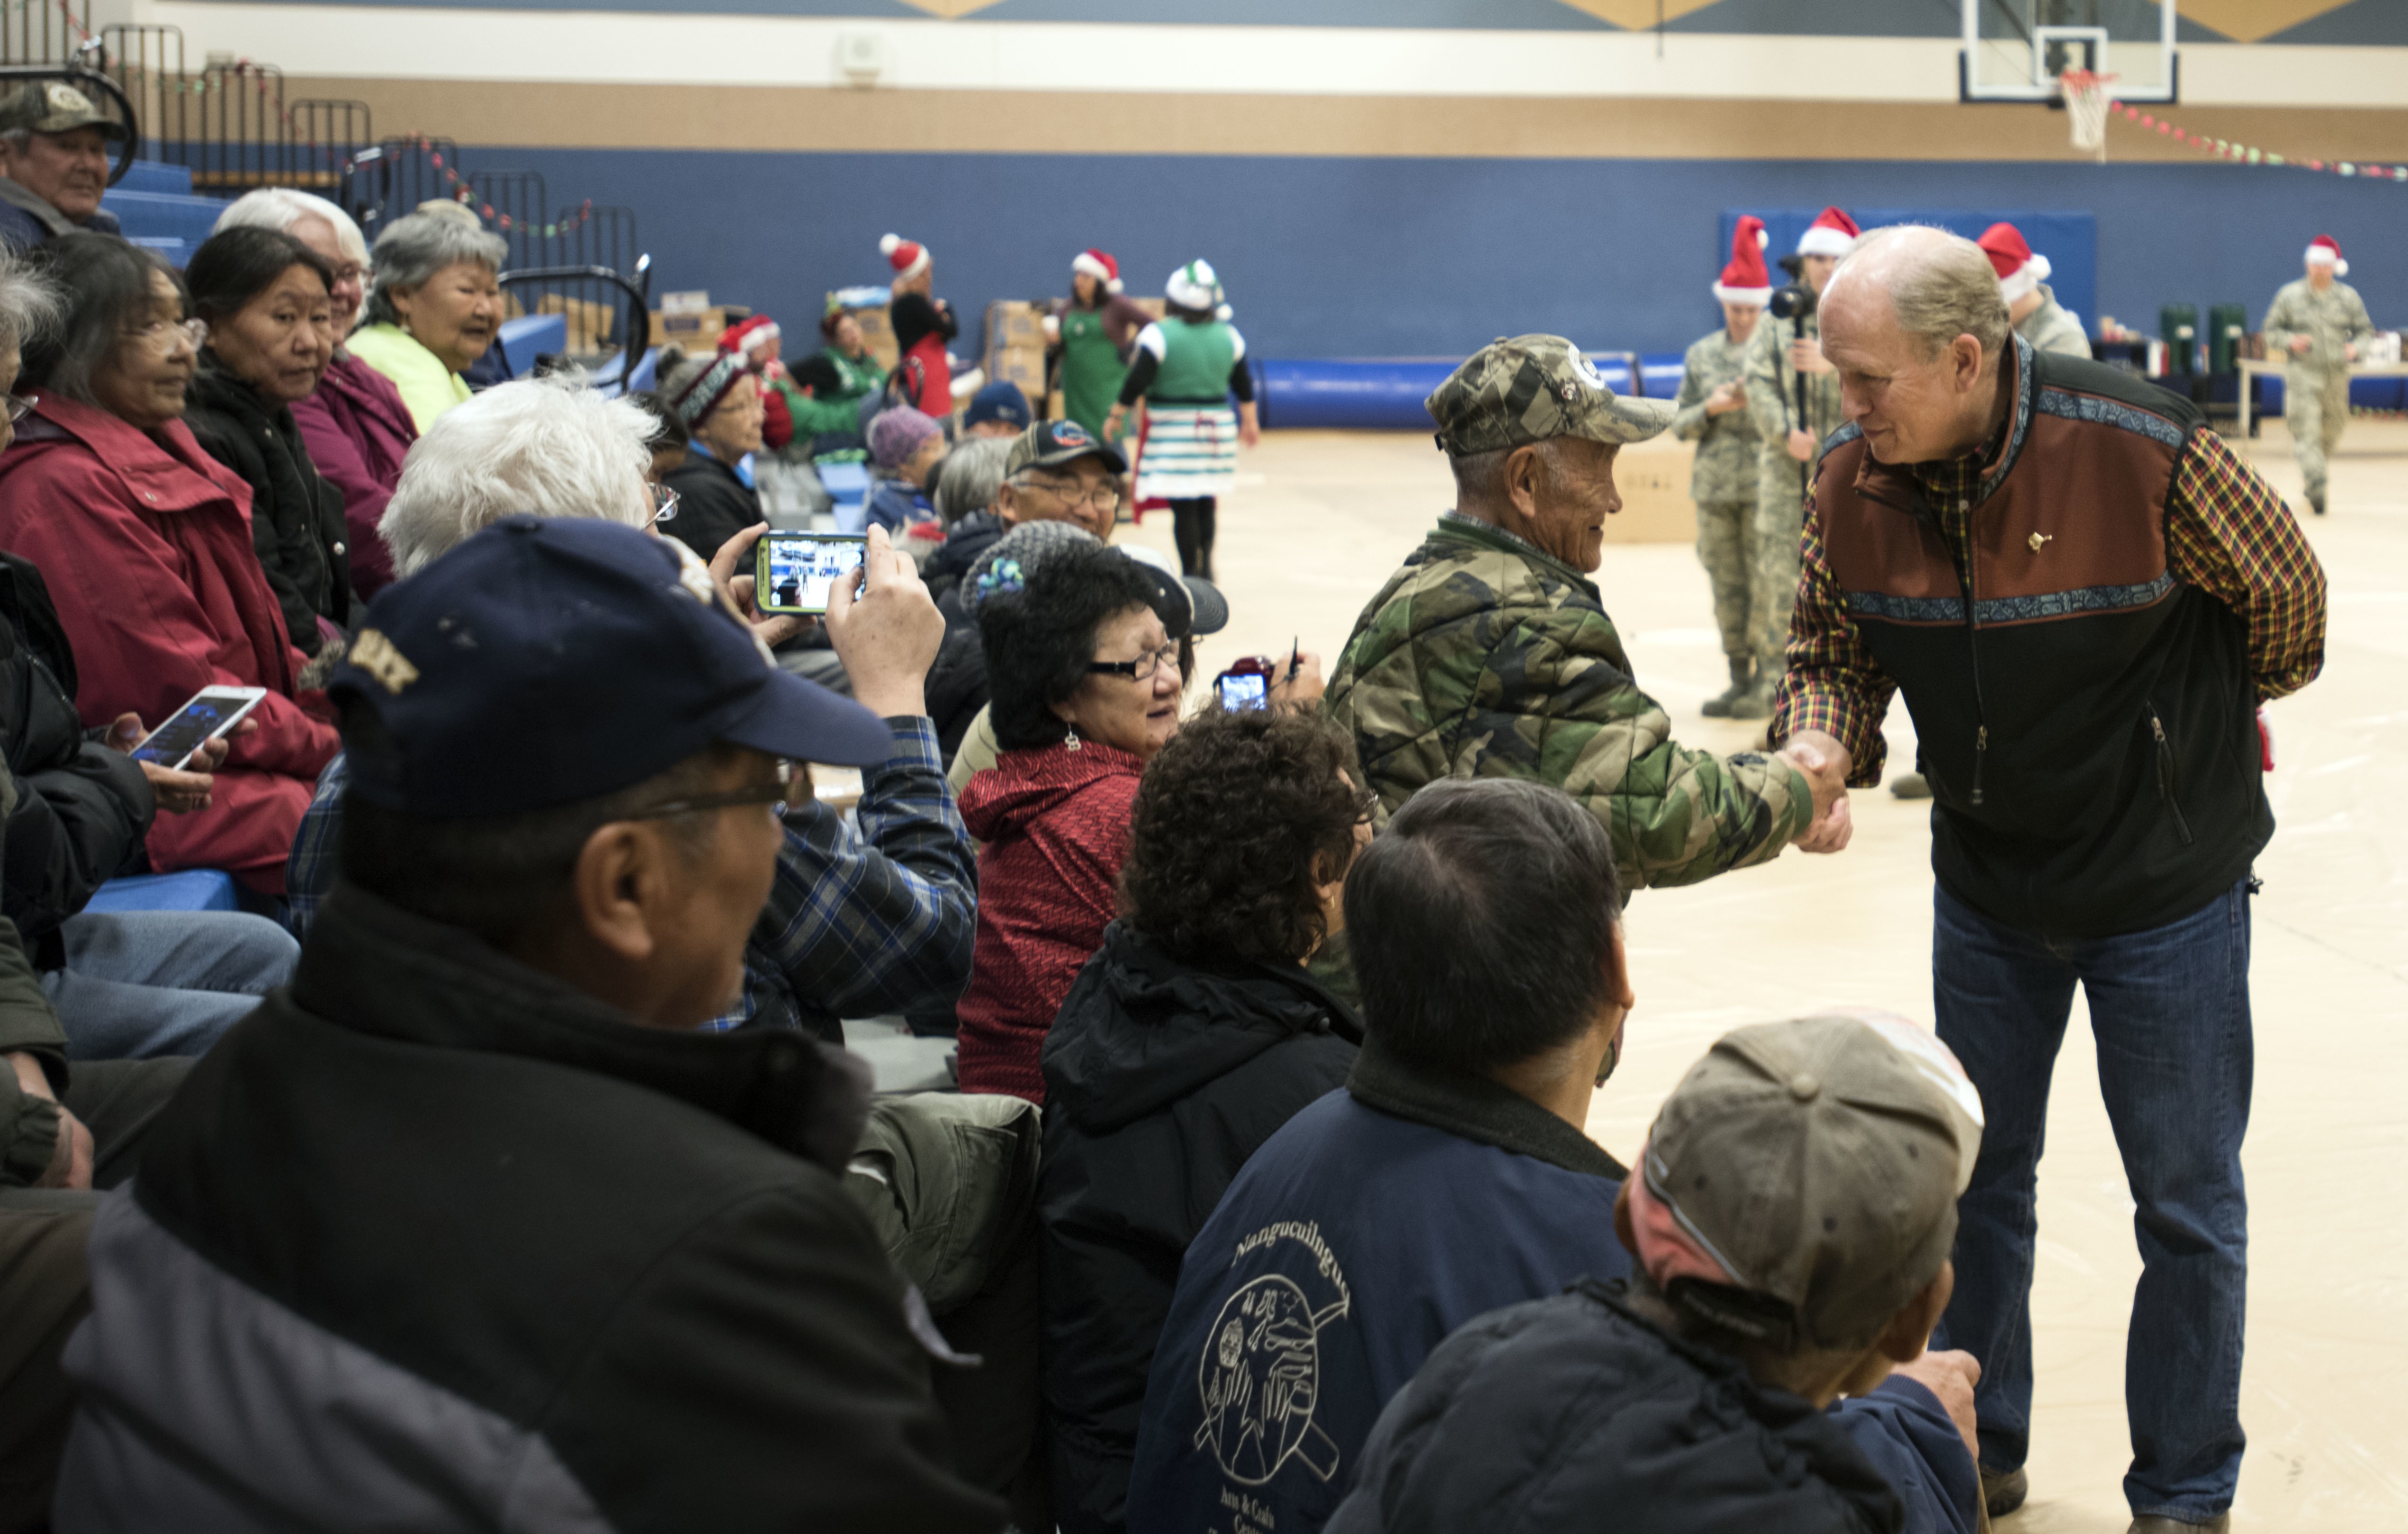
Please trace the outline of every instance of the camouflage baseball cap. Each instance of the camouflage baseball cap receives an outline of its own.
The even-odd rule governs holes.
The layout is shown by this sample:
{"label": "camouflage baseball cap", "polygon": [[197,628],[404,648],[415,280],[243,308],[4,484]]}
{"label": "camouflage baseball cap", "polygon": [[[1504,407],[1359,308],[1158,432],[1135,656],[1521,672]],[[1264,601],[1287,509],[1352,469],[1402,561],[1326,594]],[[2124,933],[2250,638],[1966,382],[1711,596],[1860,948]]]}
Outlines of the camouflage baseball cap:
{"label": "camouflage baseball cap", "polygon": [[0,133],[21,129],[48,134],[63,133],[88,126],[97,128],[108,142],[122,142],[128,136],[123,124],[99,111],[89,97],[67,82],[55,80],[28,83],[0,105]]}
{"label": "camouflage baseball cap", "polygon": [[1674,414],[1671,402],[1617,396],[1572,341],[1555,335],[1529,335],[1496,340],[1461,365],[1424,403],[1438,426],[1437,442],[1448,453],[1460,456],[1500,451],[1568,435],[1614,446],[1646,440],[1667,429]]}

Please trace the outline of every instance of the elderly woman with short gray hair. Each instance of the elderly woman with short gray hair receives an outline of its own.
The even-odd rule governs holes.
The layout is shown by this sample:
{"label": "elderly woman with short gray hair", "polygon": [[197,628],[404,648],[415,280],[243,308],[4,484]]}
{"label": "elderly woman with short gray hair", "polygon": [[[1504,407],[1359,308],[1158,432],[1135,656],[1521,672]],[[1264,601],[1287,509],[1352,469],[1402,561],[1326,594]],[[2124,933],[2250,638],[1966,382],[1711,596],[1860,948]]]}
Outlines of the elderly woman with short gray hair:
{"label": "elderly woman with short gray hair", "polygon": [[394,579],[392,558],[376,532],[418,433],[410,412],[392,380],[349,351],[346,341],[358,321],[371,260],[360,228],[342,208],[324,198],[284,188],[262,188],[237,198],[220,217],[212,234],[236,227],[259,227],[290,235],[327,262],[332,272],[331,316],[337,345],[316,391],[290,408],[318,474],[342,495],[352,586],[364,602]]}
{"label": "elderly woman with short gray hair", "polygon": [[373,280],[366,299],[365,323],[348,341],[350,351],[394,383],[420,433],[471,394],[462,374],[483,355],[497,337],[505,311],[497,276],[509,251],[503,237],[484,230],[466,209],[446,212],[443,206],[406,216],[388,226],[375,241]]}

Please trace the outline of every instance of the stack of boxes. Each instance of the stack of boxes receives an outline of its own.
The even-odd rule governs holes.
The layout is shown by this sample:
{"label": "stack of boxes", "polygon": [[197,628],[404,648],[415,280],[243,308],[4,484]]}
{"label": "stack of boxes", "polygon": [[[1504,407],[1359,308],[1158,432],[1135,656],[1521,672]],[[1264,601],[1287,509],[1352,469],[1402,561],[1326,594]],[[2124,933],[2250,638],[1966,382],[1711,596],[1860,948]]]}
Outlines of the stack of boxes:
{"label": "stack of boxes", "polygon": [[719,336],[729,324],[750,316],[752,310],[740,306],[711,306],[706,290],[664,294],[660,308],[652,314],[652,339],[657,346],[676,345],[690,352],[715,349]]}
{"label": "stack of boxes", "polygon": [[1049,414],[1046,388],[1046,339],[1042,322],[1047,306],[1017,301],[992,302],[987,312],[984,370],[989,381],[1009,381],[1018,386],[1036,410]]}

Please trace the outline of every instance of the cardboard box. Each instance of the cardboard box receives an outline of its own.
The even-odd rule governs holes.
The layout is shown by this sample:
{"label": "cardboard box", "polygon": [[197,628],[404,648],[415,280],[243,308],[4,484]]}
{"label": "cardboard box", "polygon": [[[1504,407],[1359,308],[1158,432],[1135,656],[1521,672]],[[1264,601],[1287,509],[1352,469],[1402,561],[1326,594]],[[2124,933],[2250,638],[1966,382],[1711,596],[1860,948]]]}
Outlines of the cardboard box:
{"label": "cardboard box", "polygon": [[1604,521],[1603,537],[1608,543],[1694,543],[1697,534],[1695,506],[1688,494],[1695,446],[1667,436],[1623,447],[1616,455],[1613,479],[1624,502],[1621,512]]}
{"label": "cardboard box", "polygon": [[872,354],[883,369],[890,371],[898,364],[899,354],[887,310],[882,308],[866,308],[846,310],[854,318]]}
{"label": "cardboard box", "polygon": [[1033,404],[1045,395],[1046,368],[1043,347],[1021,346],[990,351],[985,366],[988,381],[1004,380],[1015,384]]}
{"label": "cardboard box", "polygon": [[987,353],[991,356],[1006,349],[1035,347],[1041,351],[1046,340],[1042,323],[1046,306],[1020,301],[997,301],[990,304],[986,317],[985,341]]}
{"label": "cardboard box", "polygon": [[538,297],[538,313],[561,313],[567,319],[567,349],[571,353],[593,354],[611,349],[619,323],[618,308],[609,303],[590,301],[554,293],[544,293]]}
{"label": "cardboard box", "polygon": [[720,334],[736,319],[744,317],[749,311],[738,307],[713,307],[698,310],[681,312],[655,310],[651,317],[652,338],[656,345],[675,344],[690,351],[700,348],[708,350],[715,347]]}
{"label": "cardboard box", "polygon": [[663,294],[661,300],[661,312],[666,314],[701,314],[711,308],[707,289]]}

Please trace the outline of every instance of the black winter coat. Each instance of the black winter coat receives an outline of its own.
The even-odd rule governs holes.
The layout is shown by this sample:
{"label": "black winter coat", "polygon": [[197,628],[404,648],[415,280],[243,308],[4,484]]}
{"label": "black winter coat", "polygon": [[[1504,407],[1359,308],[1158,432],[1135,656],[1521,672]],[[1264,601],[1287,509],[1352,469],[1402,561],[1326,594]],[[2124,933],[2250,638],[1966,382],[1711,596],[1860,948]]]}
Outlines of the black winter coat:
{"label": "black winter coat", "polygon": [[665,477],[665,483],[681,496],[675,517],[660,524],[660,530],[681,539],[708,564],[735,535],[766,520],[757,491],[745,484],[731,466],[704,452],[690,451],[682,464]]}
{"label": "black winter coat", "polygon": [[1303,1107],[1344,1083],[1363,1035],[1351,1012],[1297,968],[1279,968],[1240,961],[1211,968],[1182,964],[1127,924],[1115,921],[1066,998],[1041,1053],[1047,1096],[1039,1215],[1043,1237],[1045,1396],[1053,1430],[1055,1516],[1068,1534],[1121,1529],[1147,1378],[1185,1251],[1248,1156]]}
{"label": "black winter coat", "polygon": [[1897,1379],[1828,1412],[1786,1391],[1757,1386],[1735,1359],[1676,1337],[1633,1309],[1624,1283],[1584,1280],[1566,1294],[1490,1312],[1455,1330],[1383,1412],[1354,1470],[1354,1489],[1325,1528],[1325,1534],[1580,1534],[1609,1526],[1617,1534],[1725,1534],[1760,1530],[1795,1534],[1887,1534],[1972,1529],[1978,1482],[1971,1456],[1938,1401],[1919,1384]]}
{"label": "black winter coat", "polygon": [[289,406],[268,404],[253,388],[224,370],[206,349],[192,383],[184,420],[205,451],[241,478],[251,490],[251,529],[255,547],[294,646],[313,656],[321,647],[319,617],[348,630],[353,597],[346,540],[349,536],[341,493],[318,475]]}
{"label": "black winter coat", "polygon": [[73,656],[40,573],[29,561],[0,553],[0,748],[17,782],[17,801],[0,842],[0,912],[15,924],[40,966],[57,968],[57,954],[42,955],[44,938],[82,909],[104,881],[140,865],[142,846],[155,809],[154,792],[133,758],[87,738],[74,700],[77,680]]}

